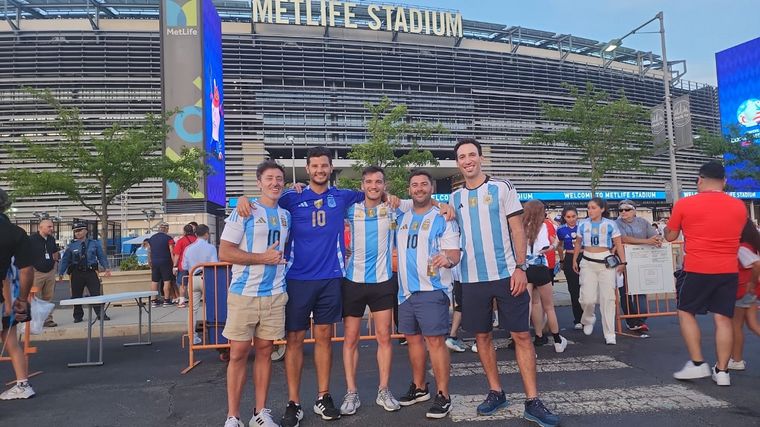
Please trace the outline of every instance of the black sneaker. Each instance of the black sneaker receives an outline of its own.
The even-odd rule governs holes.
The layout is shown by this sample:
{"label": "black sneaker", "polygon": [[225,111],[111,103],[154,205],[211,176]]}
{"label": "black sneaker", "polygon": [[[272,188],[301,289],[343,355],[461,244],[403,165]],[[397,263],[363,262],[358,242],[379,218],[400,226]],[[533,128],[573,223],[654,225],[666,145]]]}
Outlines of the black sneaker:
{"label": "black sneaker", "polygon": [[540,336],[535,336],[534,339],[534,346],[542,346],[548,344],[548,338],[547,336],[543,336],[539,337]]}
{"label": "black sneaker", "polygon": [[419,402],[423,402],[429,400],[431,397],[428,388],[428,383],[426,383],[424,389],[417,388],[413,381],[407,392],[398,399],[400,406],[409,406]]}
{"label": "black sneaker", "polygon": [[434,400],[433,404],[426,414],[426,418],[439,419],[443,418],[448,415],[451,410],[451,402],[450,398],[447,398],[439,391]]}
{"label": "black sneaker", "polygon": [[544,405],[540,399],[537,398],[525,401],[525,410],[523,415],[524,419],[531,421],[543,427],[551,427],[558,426],[560,422],[560,418],[556,415],[550,412]]}
{"label": "black sneaker", "polygon": [[316,414],[320,415],[323,420],[335,420],[340,419],[341,415],[340,411],[336,408],[332,399],[329,393],[326,393],[319,399],[315,403],[313,409]]}
{"label": "black sneaker", "polygon": [[299,427],[299,422],[303,419],[304,413],[300,405],[296,404],[292,401],[289,401],[284,414],[281,419],[280,424],[283,427]]}

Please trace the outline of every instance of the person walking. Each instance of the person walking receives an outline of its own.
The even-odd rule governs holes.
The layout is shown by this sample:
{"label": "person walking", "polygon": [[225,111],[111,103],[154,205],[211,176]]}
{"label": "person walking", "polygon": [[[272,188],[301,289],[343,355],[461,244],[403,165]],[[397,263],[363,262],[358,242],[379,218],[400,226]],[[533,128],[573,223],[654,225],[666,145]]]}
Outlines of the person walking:
{"label": "person walking", "polygon": [[[580,222],[578,226],[578,235],[574,244],[574,250],[572,263],[575,272],[580,274],[580,292],[579,301],[583,309],[581,320],[584,334],[588,336],[592,334],[596,320],[595,308],[598,301],[600,310],[604,337],[607,345],[616,345],[616,338],[614,325],[616,310],[616,272],[622,274],[625,270],[626,261],[619,231],[614,221],[609,219],[608,206],[606,201],[598,197],[594,197],[587,204],[588,218]],[[613,258],[616,252],[618,258]]]}
{"label": "person walking", "polygon": [[[59,275],[61,281],[64,274],[69,274],[71,287],[71,298],[82,298],[86,287],[90,296],[97,296],[102,294],[102,284],[98,275],[99,267],[105,269],[104,277],[111,277],[111,272],[108,261],[101,244],[98,240],[88,238],[87,224],[82,222],[75,222],[72,227],[75,239],[65,250],[60,262]],[[84,312],[81,305],[75,305],[73,309],[74,324],[83,321]],[[94,310],[99,320],[101,315],[101,309],[99,305],[94,305]],[[111,319],[104,311],[102,315],[105,322]]]}
{"label": "person walking", "polygon": [[565,351],[568,341],[559,334],[559,327],[553,301],[553,291],[552,287],[553,271],[550,267],[547,258],[547,253],[553,253],[557,244],[557,237],[552,238],[545,220],[545,206],[541,201],[533,199],[525,203],[522,221],[526,236],[527,244],[527,255],[526,260],[529,265],[526,273],[533,305],[541,307],[541,311],[534,309],[531,316],[535,333],[534,346],[548,344],[548,338],[543,336],[544,324],[544,316],[553,337],[555,352],[560,353]]}
{"label": "person walking", "polygon": [[570,297],[573,316],[573,324],[575,330],[582,330],[583,326],[581,322],[583,311],[579,301],[580,289],[579,275],[573,266],[573,262],[574,242],[578,236],[577,230],[578,213],[576,207],[564,207],[561,216],[563,224],[557,231],[557,236],[561,243],[558,249],[560,261],[562,264],[562,269],[565,276]]}
{"label": "person walking", "polygon": [[[173,304],[171,296],[172,292],[172,283],[174,279],[173,271],[172,250],[175,243],[173,238],[167,234],[169,229],[169,223],[163,222],[158,225],[158,232],[151,236],[148,240],[150,248],[151,284],[152,290],[159,292],[159,298],[163,294],[163,306],[170,306]],[[159,300],[158,297],[151,302],[153,307],[159,307]]]}
{"label": "person walking", "polygon": [[[2,324],[2,331],[0,337],[10,357],[16,378],[15,384],[7,390],[0,394],[0,400],[26,399],[33,397],[35,393],[28,380],[28,371],[27,358],[17,340],[18,335],[15,324],[31,321],[31,312],[28,297],[34,281],[34,272],[33,265],[34,259],[31,245],[28,235],[24,230],[12,223],[5,213],[11,207],[11,200],[7,192],[0,188],[0,244],[0,320]],[[11,287],[15,287],[18,291],[16,297],[12,299]]]}
{"label": "person walking", "polygon": [[[182,269],[188,272],[195,266],[204,263],[218,262],[217,250],[213,245],[208,242],[210,235],[209,227],[205,224],[201,224],[195,227],[196,241],[187,247],[184,253],[182,264]],[[204,288],[203,273],[203,269],[196,270],[192,277],[192,284],[188,283],[188,295],[192,294],[192,308],[196,321],[201,318],[198,316]],[[196,330],[193,337],[194,344],[199,344],[203,341]]]}
{"label": "person walking", "polygon": [[[52,302],[54,296],[56,281],[56,264],[60,258],[60,249],[53,234],[54,229],[54,225],[52,220],[48,218],[43,218],[38,225],[38,232],[30,236],[30,240],[34,262],[34,286],[38,291],[38,297],[47,302]],[[56,327],[57,323],[53,319],[53,312],[52,309],[44,323],[44,327]]]}
{"label": "person walking", "polygon": [[186,224],[183,228],[183,236],[176,241],[172,253],[172,257],[174,264],[177,269],[176,281],[179,286],[178,308],[184,308],[187,306],[186,299],[188,282],[187,277],[188,271],[183,269],[183,261],[184,253],[187,247],[197,240],[195,233],[196,227],[190,224]]}
{"label": "person walking", "polygon": [[[733,344],[733,329],[732,322],[739,279],[737,257],[740,246],[741,233],[747,219],[747,211],[743,202],[725,193],[726,176],[724,166],[719,161],[711,161],[701,165],[697,179],[697,194],[679,200],[674,206],[664,234],[666,241],[675,241],[683,231],[684,239],[684,275],[678,294],[677,306],[680,329],[690,357],[682,369],[673,374],[677,380],[686,380],[709,377],[720,386],[730,386],[728,366]],[[705,360],[701,347],[701,332],[695,314],[713,313],[717,361],[712,370]]]}
{"label": "person walking", "polygon": [[757,317],[758,305],[758,295],[760,295],[760,287],[756,286],[760,274],[760,234],[752,221],[748,218],[741,236],[738,255],[739,265],[739,279],[733,320],[733,345],[728,365],[728,370],[746,370],[746,362],[743,357],[744,339],[744,327],[745,323],[751,332],[760,336],[760,324]]}

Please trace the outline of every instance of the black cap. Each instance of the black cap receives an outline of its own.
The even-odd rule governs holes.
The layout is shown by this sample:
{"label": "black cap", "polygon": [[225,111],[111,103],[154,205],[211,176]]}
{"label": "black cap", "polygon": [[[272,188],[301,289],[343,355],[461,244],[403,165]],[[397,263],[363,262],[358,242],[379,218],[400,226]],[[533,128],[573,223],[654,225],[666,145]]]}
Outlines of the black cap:
{"label": "black cap", "polygon": [[87,227],[88,227],[86,223],[79,221],[75,222],[74,222],[72,226],[72,230],[75,231],[81,229],[87,229]]}
{"label": "black cap", "polygon": [[725,169],[721,162],[713,160],[702,165],[699,170],[699,176],[704,178],[713,179],[717,179],[721,180],[725,179]]}

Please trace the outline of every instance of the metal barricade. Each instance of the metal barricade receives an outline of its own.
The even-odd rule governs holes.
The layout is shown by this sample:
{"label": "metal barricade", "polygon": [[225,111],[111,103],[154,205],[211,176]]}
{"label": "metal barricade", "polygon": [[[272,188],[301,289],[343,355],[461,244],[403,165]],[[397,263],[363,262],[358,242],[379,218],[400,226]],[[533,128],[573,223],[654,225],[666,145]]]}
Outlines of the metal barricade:
{"label": "metal barricade", "polygon": [[[31,360],[30,356],[37,353],[38,351],[37,347],[33,346],[31,340],[31,328],[25,325],[23,336],[20,342],[22,345],[27,364],[27,370],[29,379],[42,373],[42,371],[31,372],[30,368],[31,364]],[[7,356],[3,353],[0,353],[0,362],[11,362],[11,357]],[[32,288],[27,299],[31,300],[38,292],[38,288]],[[16,382],[13,380],[5,384],[10,385]],[[6,349],[5,344],[1,348]]]}
{"label": "metal barricade", "polygon": [[[219,262],[200,264],[192,267],[188,274],[189,279],[188,288],[188,328],[187,335],[183,336],[183,347],[185,337],[188,341],[188,366],[180,372],[185,375],[202,361],[196,359],[195,351],[207,350],[228,351],[230,347],[229,343],[220,335],[225,323],[218,320],[223,316],[226,321],[226,297],[230,284],[232,273],[230,263]],[[359,340],[376,340],[373,328],[372,316],[370,312],[365,327],[361,330],[366,330],[366,334],[361,334]],[[284,356],[286,340],[284,339],[274,341],[275,349],[272,356],[273,360],[281,360]],[[339,335],[338,324],[334,324],[332,342],[344,342],[344,337]],[[313,321],[304,343],[311,344],[315,342],[314,335],[314,326]],[[204,297],[199,306],[200,314],[199,318],[195,317],[196,292]],[[194,344],[193,339],[195,332],[198,328],[201,339],[201,344]],[[402,338],[403,334],[391,334],[392,339]],[[207,293],[207,288],[212,285],[211,293]],[[220,282],[224,280],[224,287],[219,287]],[[198,291],[194,291],[197,285]]]}
{"label": "metal barricade", "polygon": [[[623,321],[627,319],[635,319],[661,317],[672,316],[677,316],[676,292],[654,294],[638,296],[628,294],[628,282],[626,274],[624,284],[625,293],[628,297],[625,301],[621,301],[620,294],[616,288],[616,314],[617,334],[635,337],[639,337],[642,335],[629,333],[624,330]],[[673,255],[673,270],[677,271],[683,263],[683,241],[670,242]],[[643,308],[639,306],[639,298],[644,300]],[[675,282],[675,277],[670,278]],[[633,305],[631,299],[635,300]],[[647,310],[640,310],[644,308]],[[623,314],[626,312],[630,314]]]}

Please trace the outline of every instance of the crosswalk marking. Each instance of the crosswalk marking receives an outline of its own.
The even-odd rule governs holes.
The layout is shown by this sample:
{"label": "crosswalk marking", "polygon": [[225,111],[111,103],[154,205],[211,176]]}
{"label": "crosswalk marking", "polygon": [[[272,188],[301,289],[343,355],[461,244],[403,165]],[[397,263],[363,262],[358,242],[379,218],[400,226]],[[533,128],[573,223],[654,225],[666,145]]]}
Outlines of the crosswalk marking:
{"label": "crosswalk marking", "polygon": [[[672,384],[618,388],[575,390],[571,388],[561,391],[542,392],[540,397],[551,411],[561,416],[571,416],[636,412],[652,412],[666,410],[722,408],[728,407],[729,403],[709,396],[682,385]],[[477,416],[476,408],[484,399],[486,395],[451,395],[452,405],[451,419],[455,422],[490,421],[498,421],[523,417],[525,394],[516,393],[506,395],[511,403],[509,407],[490,416]]]}
{"label": "crosswalk marking", "polygon": [[[627,368],[631,367],[630,366],[607,355],[592,355],[588,356],[566,357],[561,356],[556,358],[546,359],[538,359],[536,362],[537,373],[556,372],[585,371],[594,371]],[[485,375],[480,362],[451,363],[451,377],[479,375]],[[497,365],[500,374],[511,374],[518,373],[519,371],[516,361],[498,361]]]}

